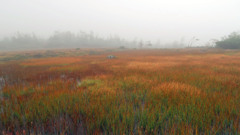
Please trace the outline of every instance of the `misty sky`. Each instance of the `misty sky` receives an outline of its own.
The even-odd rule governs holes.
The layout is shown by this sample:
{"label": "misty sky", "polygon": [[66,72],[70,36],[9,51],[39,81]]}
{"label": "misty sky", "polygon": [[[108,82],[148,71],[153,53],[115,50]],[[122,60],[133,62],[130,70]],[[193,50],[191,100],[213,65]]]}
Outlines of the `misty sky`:
{"label": "misty sky", "polygon": [[190,38],[194,36],[200,39],[198,44],[202,44],[211,39],[215,38],[219,39],[219,38],[232,32],[240,30],[240,0],[0,0],[0,38],[12,35],[18,31],[24,33],[30,33],[34,32],[37,35],[43,37],[47,37],[56,30],[77,32],[81,30],[84,31],[93,31],[100,36],[107,36],[111,34],[117,34],[121,37],[128,39],[138,38],[139,39],[155,41],[159,39],[162,43],[184,39],[185,42],[189,42]]}

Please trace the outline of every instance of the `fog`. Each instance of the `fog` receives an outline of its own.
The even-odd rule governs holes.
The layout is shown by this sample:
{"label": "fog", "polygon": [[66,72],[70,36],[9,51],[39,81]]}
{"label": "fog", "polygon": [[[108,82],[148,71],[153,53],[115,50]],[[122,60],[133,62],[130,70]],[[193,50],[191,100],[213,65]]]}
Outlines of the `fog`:
{"label": "fog", "polygon": [[74,0],[1,0],[0,9],[0,39],[13,36],[18,32],[30,34],[34,33],[37,37],[46,39],[52,36],[55,31],[70,31],[76,34],[80,31],[88,32],[93,31],[95,35],[104,38],[108,38],[112,35],[116,34],[120,37],[127,40],[130,42],[136,40],[162,44],[166,45],[173,42],[180,42],[186,45],[195,37],[198,41],[194,43],[194,46],[203,46],[213,39],[219,39],[223,36],[235,31],[240,31],[240,0],[155,0]]}

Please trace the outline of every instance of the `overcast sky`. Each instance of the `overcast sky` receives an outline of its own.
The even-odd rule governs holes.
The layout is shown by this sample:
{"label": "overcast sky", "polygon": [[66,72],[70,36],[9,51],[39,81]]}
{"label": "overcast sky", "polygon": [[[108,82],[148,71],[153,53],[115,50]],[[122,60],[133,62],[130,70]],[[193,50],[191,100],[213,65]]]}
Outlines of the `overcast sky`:
{"label": "overcast sky", "polygon": [[164,43],[176,40],[180,41],[182,39],[187,42],[194,36],[200,39],[199,44],[214,38],[219,38],[232,32],[240,30],[240,0],[0,0],[0,38],[12,35],[18,31],[24,33],[34,33],[39,36],[46,37],[53,33],[56,30],[77,32],[81,30],[86,31],[93,31],[100,36],[106,36],[112,34],[117,34],[121,37],[129,39],[140,38],[153,41],[159,40]]}

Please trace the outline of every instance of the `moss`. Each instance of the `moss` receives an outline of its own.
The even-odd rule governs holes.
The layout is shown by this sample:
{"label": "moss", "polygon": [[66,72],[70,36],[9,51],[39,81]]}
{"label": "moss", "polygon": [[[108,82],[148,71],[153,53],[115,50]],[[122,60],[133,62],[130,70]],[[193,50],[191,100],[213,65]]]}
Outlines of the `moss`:
{"label": "moss", "polygon": [[101,85],[102,83],[102,81],[101,80],[87,79],[85,80],[84,80],[80,82],[78,82],[77,86],[80,87],[88,87],[92,86]]}

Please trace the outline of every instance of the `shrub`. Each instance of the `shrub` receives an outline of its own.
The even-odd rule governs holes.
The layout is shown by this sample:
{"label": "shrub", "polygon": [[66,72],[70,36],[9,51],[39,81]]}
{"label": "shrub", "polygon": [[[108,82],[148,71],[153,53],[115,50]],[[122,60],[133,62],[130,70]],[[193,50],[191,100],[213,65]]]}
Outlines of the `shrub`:
{"label": "shrub", "polygon": [[221,41],[217,41],[216,43],[216,47],[226,49],[240,49],[240,34],[236,32],[231,33],[228,37],[222,38],[222,39]]}

